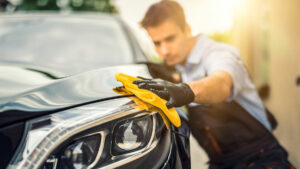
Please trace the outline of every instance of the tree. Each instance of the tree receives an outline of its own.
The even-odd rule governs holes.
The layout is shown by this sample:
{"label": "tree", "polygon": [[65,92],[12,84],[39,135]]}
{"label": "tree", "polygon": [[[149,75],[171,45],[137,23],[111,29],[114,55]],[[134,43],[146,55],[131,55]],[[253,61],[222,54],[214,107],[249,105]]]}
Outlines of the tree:
{"label": "tree", "polygon": [[40,10],[47,11],[59,11],[63,10],[76,11],[80,11],[99,12],[114,13],[118,13],[117,9],[116,8],[111,2],[111,0],[19,0],[19,1],[15,6],[17,11],[42,11]]}

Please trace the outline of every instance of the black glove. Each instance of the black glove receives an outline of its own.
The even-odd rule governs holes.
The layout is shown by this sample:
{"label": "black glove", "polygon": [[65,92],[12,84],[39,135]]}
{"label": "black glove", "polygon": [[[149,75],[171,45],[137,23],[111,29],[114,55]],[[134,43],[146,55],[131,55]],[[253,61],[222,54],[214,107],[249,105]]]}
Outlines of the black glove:
{"label": "black glove", "polygon": [[170,82],[160,79],[147,79],[140,77],[144,80],[137,80],[132,83],[137,84],[140,89],[145,89],[150,91],[156,94],[160,97],[168,101],[165,105],[169,108],[174,107],[180,107],[189,103],[193,102],[195,96],[193,92],[189,86],[185,83],[173,84],[175,83]]}
{"label": "black glove", "polygon": [[[169,81],[175,83],[181,82],[180,81],[180,73],[178,73],[174,67],[170,66],[167,65],[163,63],[161,64],[149,62],[141,62],[142,64],[146,64],[148,68],[149,72],[153,78],[158,78]],[[174,79],[174,75],[177,74],[178,78],[179,79]]]}

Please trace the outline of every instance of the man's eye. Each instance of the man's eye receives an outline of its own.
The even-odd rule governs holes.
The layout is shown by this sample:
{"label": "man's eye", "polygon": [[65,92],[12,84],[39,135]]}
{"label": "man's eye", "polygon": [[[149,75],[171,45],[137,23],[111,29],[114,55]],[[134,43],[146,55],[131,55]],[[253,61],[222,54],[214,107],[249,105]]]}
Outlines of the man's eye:
{"label": "man's eye", "polygon": [[160,44],[160,42],[154,42],[155,47],[156,46],[159,46]]}
{"label": "man's eye", "polygon": [[170,42],[174,40],[176,36],[174,35],[172,36],[171,36],[167,38],[166,39],[167,42]]}

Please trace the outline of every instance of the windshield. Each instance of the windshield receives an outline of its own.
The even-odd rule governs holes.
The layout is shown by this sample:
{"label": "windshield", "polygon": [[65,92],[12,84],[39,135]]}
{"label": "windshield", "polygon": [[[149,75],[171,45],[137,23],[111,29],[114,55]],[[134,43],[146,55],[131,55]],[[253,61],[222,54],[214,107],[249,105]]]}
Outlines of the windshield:
{"label": "windshield", "polygon": [[18,62],[31,64],[43,67],[53,68],[68,75],[88,70],[102,67],[127,63],[131,63],[133,60],[133,56],[129,42],[120,25],[112,18],[100,18],[100,19],[65,17],[58,18],[48,17],[40,18],[39,17],[28,19],[12,18],[4,20],[5,19],[0,19],[0,61]]}

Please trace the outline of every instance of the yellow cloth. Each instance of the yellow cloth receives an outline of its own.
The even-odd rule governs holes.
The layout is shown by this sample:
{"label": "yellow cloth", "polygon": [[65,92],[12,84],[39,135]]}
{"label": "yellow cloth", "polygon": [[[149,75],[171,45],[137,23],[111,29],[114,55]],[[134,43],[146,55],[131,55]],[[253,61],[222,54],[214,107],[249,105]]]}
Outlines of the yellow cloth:
{"label": "yellow cloth", "polygon": [[115,75],[116,79],[121,82],[124,86],[125,87],[118,87],[114,89],[114,91],[120,94],[126,95],[129,94],[133,94],[137,97],[130,97],[139,107],[139,109],[143,109],[151,111],[158,111],[158,112],[162,117],[167,127],[168,128],[169,128],[169,124],[168,119],[174,126],[179,127],[181,126],[181,121],[179,116],[175,109],[173,108],[168,109],[165,104],[168,102],[150,91],[144,89],[140,89],[137,85],[133,84],[133,81],[137,80],[141,80],[141,79],[127,75],[122,73],[119,73]]}
{"label": "yellow cloth", "polygon": [[[135,108],[139,110],[145,110],[157,112],[160,114],[163,119],[165,124],[168,130],[170,128],[170,124],[166,116],[160,109],[145,102],[136,97],[127,97],[134,101],[137,105]],[[116,93],[124,95],[133,95],[133,93],[132,93],[123,86],[119,87],[117,87],[113,89]]]}

